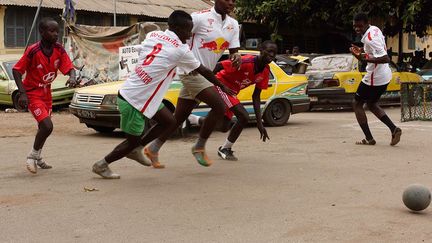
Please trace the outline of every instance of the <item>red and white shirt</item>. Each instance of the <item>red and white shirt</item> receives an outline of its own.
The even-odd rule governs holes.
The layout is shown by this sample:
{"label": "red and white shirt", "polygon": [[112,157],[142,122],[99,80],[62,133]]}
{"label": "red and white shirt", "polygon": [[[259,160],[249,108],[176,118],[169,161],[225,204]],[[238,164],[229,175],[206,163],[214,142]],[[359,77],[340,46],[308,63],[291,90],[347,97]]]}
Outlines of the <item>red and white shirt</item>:
{"label": "red and white shirt", "polygon": [[23,85],[27,92],[38,91],[44,91],[44,93],[48,94],[50,90],[50,86],[57,76],[57,71],[60,70],[63,74],[67,74],[74,67],[69,57],[62,46],[58,43],[54,44],[52,56],[48,57],[42,51],[41,41],[34,44],[28,47],[21,59],[12,68],[22,74],[26,74],[26,75],[23,81]]}
{"label": "red and white shirt", "polygon": [[[364,50],[367,56],[376,58],[381,57],[387,55],[387,50],[384,36],[379,28],[375,26],[370,26],[366,32],[363,36],[361,41],[364,43]],[[379,86],[384,85],[389,83],[392,78],[392,72],[390,68],[388,63],[383,64],[367,63],[366,72],[367,72],[362,81],[364,83],[371,86]]]}
{"label": "red and white shirt", "polygon": [[221,82],[234,91],[238,94],[241,90],[251,85],[255,84],[259,89],[263,90],[268,88],[269,77],[270,71],[269,65],[266,66],[261,73],[255,73],[256,66],[255,65],[256,60],[257,56],[246,55],[242,57],[242,63],[239,69],[233,68],[230,60],[226,60],[221,62],[223,69],[217,73],[217,77]]}
{"label": "red and white shirt", "polygon": [[176,73],[175,70],[178,66],[189,73],[198,68],[201,64],[195,57],[187,44],[183,44],[176,34],[169,30],[164,31],[155,31],[148,33],[145,39],[139,48],[139,57],[138,62],[134,70],[125,82],[119,92],[123,98],[131,104],[135,108],[140,111],[148,118],[152,118],[157,111],[170,84]]}
{"label": "red and white shirt", "polygon": [[[192,13],[193,24],[192,37],[188,42],[192,51],[195,56],[201,63],[204,66],[211,70],[213,70],[225,50],[240,47],[239,32],[239,24],[235,19],[227,15],[223,21],[221,15],[217,13],[213,7],[212,9]],[[180,73],[188,73],[184,70],[181,70]]]}

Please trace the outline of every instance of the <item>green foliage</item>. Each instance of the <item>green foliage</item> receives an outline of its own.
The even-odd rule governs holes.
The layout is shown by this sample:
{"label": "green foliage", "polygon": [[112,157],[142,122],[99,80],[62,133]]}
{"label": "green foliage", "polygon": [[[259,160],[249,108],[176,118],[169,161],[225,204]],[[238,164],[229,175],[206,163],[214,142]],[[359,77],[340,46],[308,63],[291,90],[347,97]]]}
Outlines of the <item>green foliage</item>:
{"label": "green foliage", "polygon": [[375,1],[345,0],[243,0],[237,0],[237,15],[240,21],[244,21],[253,20],[270,26],[274,33],[272,37],[278,38],[278,30],[282,27],[287,27],[299,29],[313,27],[318,27],[325,25],[346,30],[351,30],[353,16],[359,12],[364,12],[368,13],[370,17],[376,17],[381,18],[386,21],[388,31],[384,32],[389,35],[395,35],[401,30],[409,32],[416,32],[418,36],[423,37],[426,33],[427,27],[432,25],[432,0],[377,0]]}

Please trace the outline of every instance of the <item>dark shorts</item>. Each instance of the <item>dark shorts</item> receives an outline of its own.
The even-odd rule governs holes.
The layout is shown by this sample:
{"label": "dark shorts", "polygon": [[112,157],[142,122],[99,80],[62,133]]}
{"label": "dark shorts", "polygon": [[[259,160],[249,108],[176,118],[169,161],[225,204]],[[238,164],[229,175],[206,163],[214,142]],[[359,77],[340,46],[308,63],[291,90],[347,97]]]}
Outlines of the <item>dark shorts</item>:
{"label": "dark shorts", "polygon": [[370,86],[362,82],[360,82],[360,84],[355,95],[355,100],[357,101],[361,101],[369,103],[377,103],[380,98],[382,94],[386,91],[388,84],[383,85],[379,86]]}

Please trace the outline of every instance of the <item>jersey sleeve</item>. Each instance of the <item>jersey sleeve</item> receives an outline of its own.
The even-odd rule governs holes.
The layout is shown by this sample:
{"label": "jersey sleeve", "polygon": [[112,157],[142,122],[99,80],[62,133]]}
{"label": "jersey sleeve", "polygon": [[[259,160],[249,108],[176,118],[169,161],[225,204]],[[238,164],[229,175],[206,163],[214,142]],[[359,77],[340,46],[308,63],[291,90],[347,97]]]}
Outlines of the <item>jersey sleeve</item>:
{"label": "jersey sleeve", "polygon": [[225,71],[226,72],[231,73],[229,72],[234,72],[235,70],[232,65],[231,59],[230,61],[229,59],[227,60],[221,61],[220,63]]}
{"label": "jersey sleeve", "polygon": [[200,26],[201,20],[200,18],[201,14],[195,12],[191,14],[191,15],[193,22],[193,27],[191,32],[194,33],[196,33]]}
{"label": "jersey sleeve", "polygon": [[184,53],[184,54],[180,56],[180,58],[178,62],[178,67],[182,69],[185,73],[189,73],[200,67],[201,63],[196,59],[191,50],[187,49]]}
{"label": "jersey sleeve", "polygon": [[256,87],[262,90],[264,90],[268,88],[269,78],[270,70],[268,65],[264,70],[257,78],[262,80],[256,83]]}
{"label": "jersey sleeve", "polygon": [[234,21],[233,26],[233,31],[234,33],[230,42],[229,49],[239,48],[240,46],[240,29],[237,21]]}
{"label": "jersey sleeve", "polygon": [[378,29],[374,30],[371,30],[368,34],[367,38],[366,39],[366,44],[367,44],[371,47],[373,55],[375,58],[386,56],[387,54],[386,46],[384,42],[384,39],[380,30]]}
{"label": "jersey sleeve", "polygon": [[29,47],[24,54],[14,66],[13,69],[19,72],[19,73],[23,74],[25,73],[27,69],[30,64],[30,60],[29,55],[28,55],[31,49]]}
{"label": "jersey sleeve", "polygon": [[59,70],[65,75],[68,74],[70,70],[74,68],[73,64],[70,59],[65,50],[62,47],[61,51],[60,62]]}

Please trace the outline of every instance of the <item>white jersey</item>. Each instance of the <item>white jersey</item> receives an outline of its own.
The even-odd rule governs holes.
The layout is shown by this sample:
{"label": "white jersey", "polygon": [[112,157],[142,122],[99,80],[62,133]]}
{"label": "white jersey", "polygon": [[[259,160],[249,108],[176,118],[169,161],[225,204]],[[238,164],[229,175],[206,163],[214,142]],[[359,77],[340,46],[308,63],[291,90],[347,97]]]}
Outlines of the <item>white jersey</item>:
{"label": "white jersey", "polygon": [[175,71],[176,67],[180,67],[184,70],[190,72],[196,69],[200,66],[200,62],[195,57],[187,44],[183,44],[176,34],[169,30],[164,31],[154,31],[147,34],[146,38],[142,43],[140,49],[138,62],[134,70],[125,82],[119,92],[123,98],[135,108],[140,111],[148,118],[152,118],[157,111],[170,84],[176,73]]}
{"label": "white jersey", "polygon": [[[225,50],[240,47],[239,32],[239,25],[237,21],[231,17],[227,15],[224,21],[222,20],[222,16],[215,11],[214,6],[213,8],[199,12],[192,13],[193,24],[192,37],[188,43],[195,56],[201,63],[204,66],[211,70],[213,70]],[[179,72],[187,74],[186,70],[182,70]]]}
{"label": "white jersey", "polygon": [[[379,28],[375,26],[370,26],[366,32],[363,36],[361,41],[364,43],[364,50],[367,56],[376,58],[381,57],[387,55],[387,50],[384,36]],[[392,72],[390,68],[388,63],[383,64],[367,63],[366,71],[367,73],[364,77],[362,81],[366,84],[372,86],[379,86],[384,85],[389,83],[392,78]]]}

